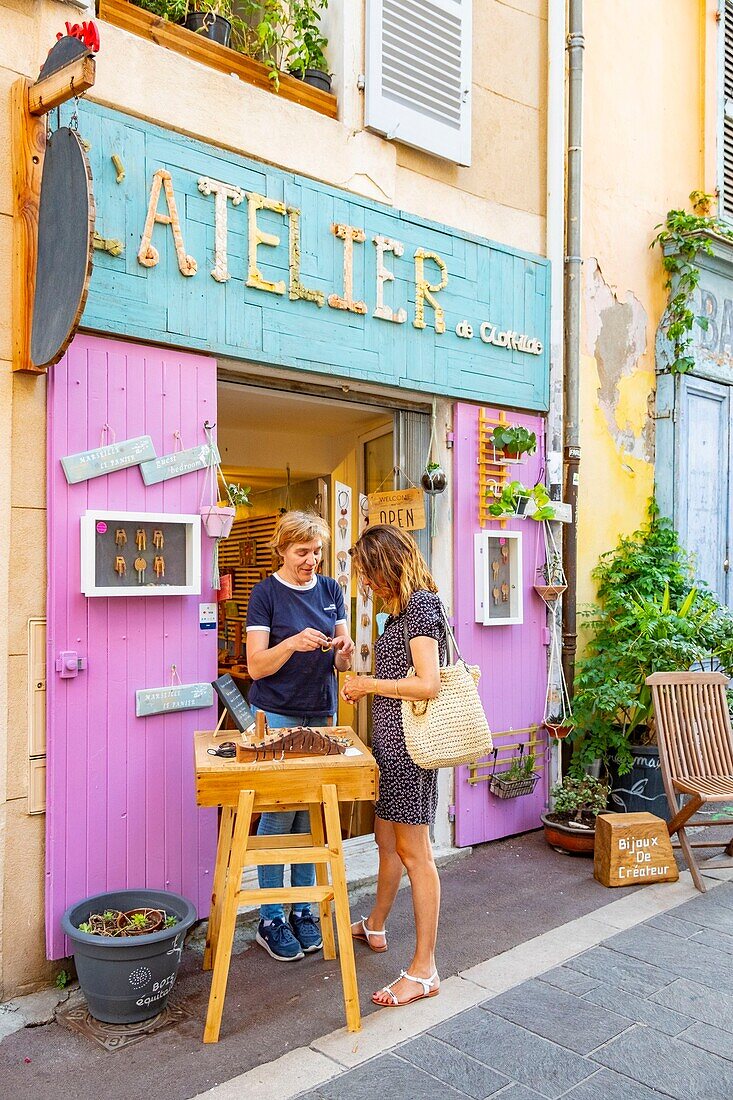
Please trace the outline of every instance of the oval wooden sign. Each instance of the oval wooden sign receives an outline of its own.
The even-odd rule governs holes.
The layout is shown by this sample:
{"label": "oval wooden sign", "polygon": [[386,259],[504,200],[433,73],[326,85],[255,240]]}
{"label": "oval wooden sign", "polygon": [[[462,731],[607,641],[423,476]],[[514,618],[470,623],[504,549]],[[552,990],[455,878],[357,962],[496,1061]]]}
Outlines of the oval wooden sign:
{"label": "oval wooden sign", "polygon": [[31,340],[31,360],[35,368],[50,366],[61,358],[76,331],[85,306],[92,269],[93,241],[95,214],[91,171],[77,132],[64,126],[52,134],[47,143],[43,169],[38,228],[38,249]]}

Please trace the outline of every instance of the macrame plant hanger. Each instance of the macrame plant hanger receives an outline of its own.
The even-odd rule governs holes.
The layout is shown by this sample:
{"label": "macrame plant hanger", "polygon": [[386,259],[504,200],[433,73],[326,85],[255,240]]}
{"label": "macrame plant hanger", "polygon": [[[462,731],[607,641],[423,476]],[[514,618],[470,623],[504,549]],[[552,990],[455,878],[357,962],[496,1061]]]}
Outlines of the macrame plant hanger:
{"label": "macrame plant hanger", "polygon": [[[208,496],[210,510],[217,507],[219,479],[224,487],[226,498],[229,502],[230,507],[237,509],[222,470],[212,433],[215,426],[207,421],[203,424],[208,446],[208,461],[206,469],[206,476],[203,483],[200,504],[202,515],[207,509],[204,499]],[[226,533],[215,538],[212,560],[211,587],[215,590],[219,590],[221,583],[219,568],[219,544],[222,539],[227,537],[231,528],[231,522]]]}
{"label": "macrame plant hanger", "polygon": [[543,724],[554,738],[565,737],[572,723],[572,707],[562,664],[560,623],[561,617],[561,595],[567,585],[557,544],[548,521],[543,521],[542,525],[547,573],[547,585],[535,585],[535,589],[541,597],[548,610],[550,618],[550,641],[547,684],[543,718]]}

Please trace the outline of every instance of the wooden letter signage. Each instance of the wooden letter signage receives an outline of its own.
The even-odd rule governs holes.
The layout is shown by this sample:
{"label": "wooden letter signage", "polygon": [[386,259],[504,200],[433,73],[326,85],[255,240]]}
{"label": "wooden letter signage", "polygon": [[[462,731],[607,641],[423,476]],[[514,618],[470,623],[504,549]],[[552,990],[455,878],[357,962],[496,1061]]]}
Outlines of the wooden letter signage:
{"label": "wooden letter signage", "polygon": [[369,524],[385,524],[394,526],[407,531],[423,529],[426,525],[424,495],[422,489],[412,488],[412,489],[375,493],[368,496]]}
{"label": "wooden letter signage", "polygon": [[605,886],[641,885],[654,882],[677,881],[679,876],[666,824],[663,820],[647,812],[631,813],[612,813],[599,815],[596,821],[594,861],[594,877]]}

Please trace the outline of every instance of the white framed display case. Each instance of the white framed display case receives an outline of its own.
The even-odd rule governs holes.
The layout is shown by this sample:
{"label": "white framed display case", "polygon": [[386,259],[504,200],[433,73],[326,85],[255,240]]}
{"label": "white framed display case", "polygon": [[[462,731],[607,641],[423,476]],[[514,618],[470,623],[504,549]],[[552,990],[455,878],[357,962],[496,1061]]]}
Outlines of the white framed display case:
{"label": "white framed display case", "polygon": [[198,595],[201,591],[201,520],[199,514],[178,514],[97,510],[88,510],[81,518],[81,592],[88,597],[117,597]]}
{"label": "white framed display case", "polygon": [[522,552],[522,532],[486,530],[475,533],[474,540],[475,591],[475,621],[486,626],[520,625],[523,621]]}

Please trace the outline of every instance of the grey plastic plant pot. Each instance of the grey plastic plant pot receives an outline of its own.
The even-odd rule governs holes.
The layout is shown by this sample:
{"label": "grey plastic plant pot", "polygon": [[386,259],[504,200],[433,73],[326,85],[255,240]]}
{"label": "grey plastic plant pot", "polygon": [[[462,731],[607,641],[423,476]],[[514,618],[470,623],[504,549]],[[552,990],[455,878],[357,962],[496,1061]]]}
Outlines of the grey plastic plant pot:
{"label": "grey plastic plant pot", "polygon": [[[190,901],[174,893],[149,889],[139,889],[105,893],[90,897],[68,908],[62,918],[63,931],[72,943],[76,970],[91,1015],[102,1022],[123,1024],[140,1022],[155,1016],[163,1010],[176,980],[186,933],[196,919],[196,909]],[[161,909],[178,918],[175,927],[136,937],[108,938],[81,932],[78,926],[88,920],[90,914],[112,909],[127,911],[142,907]]]}

